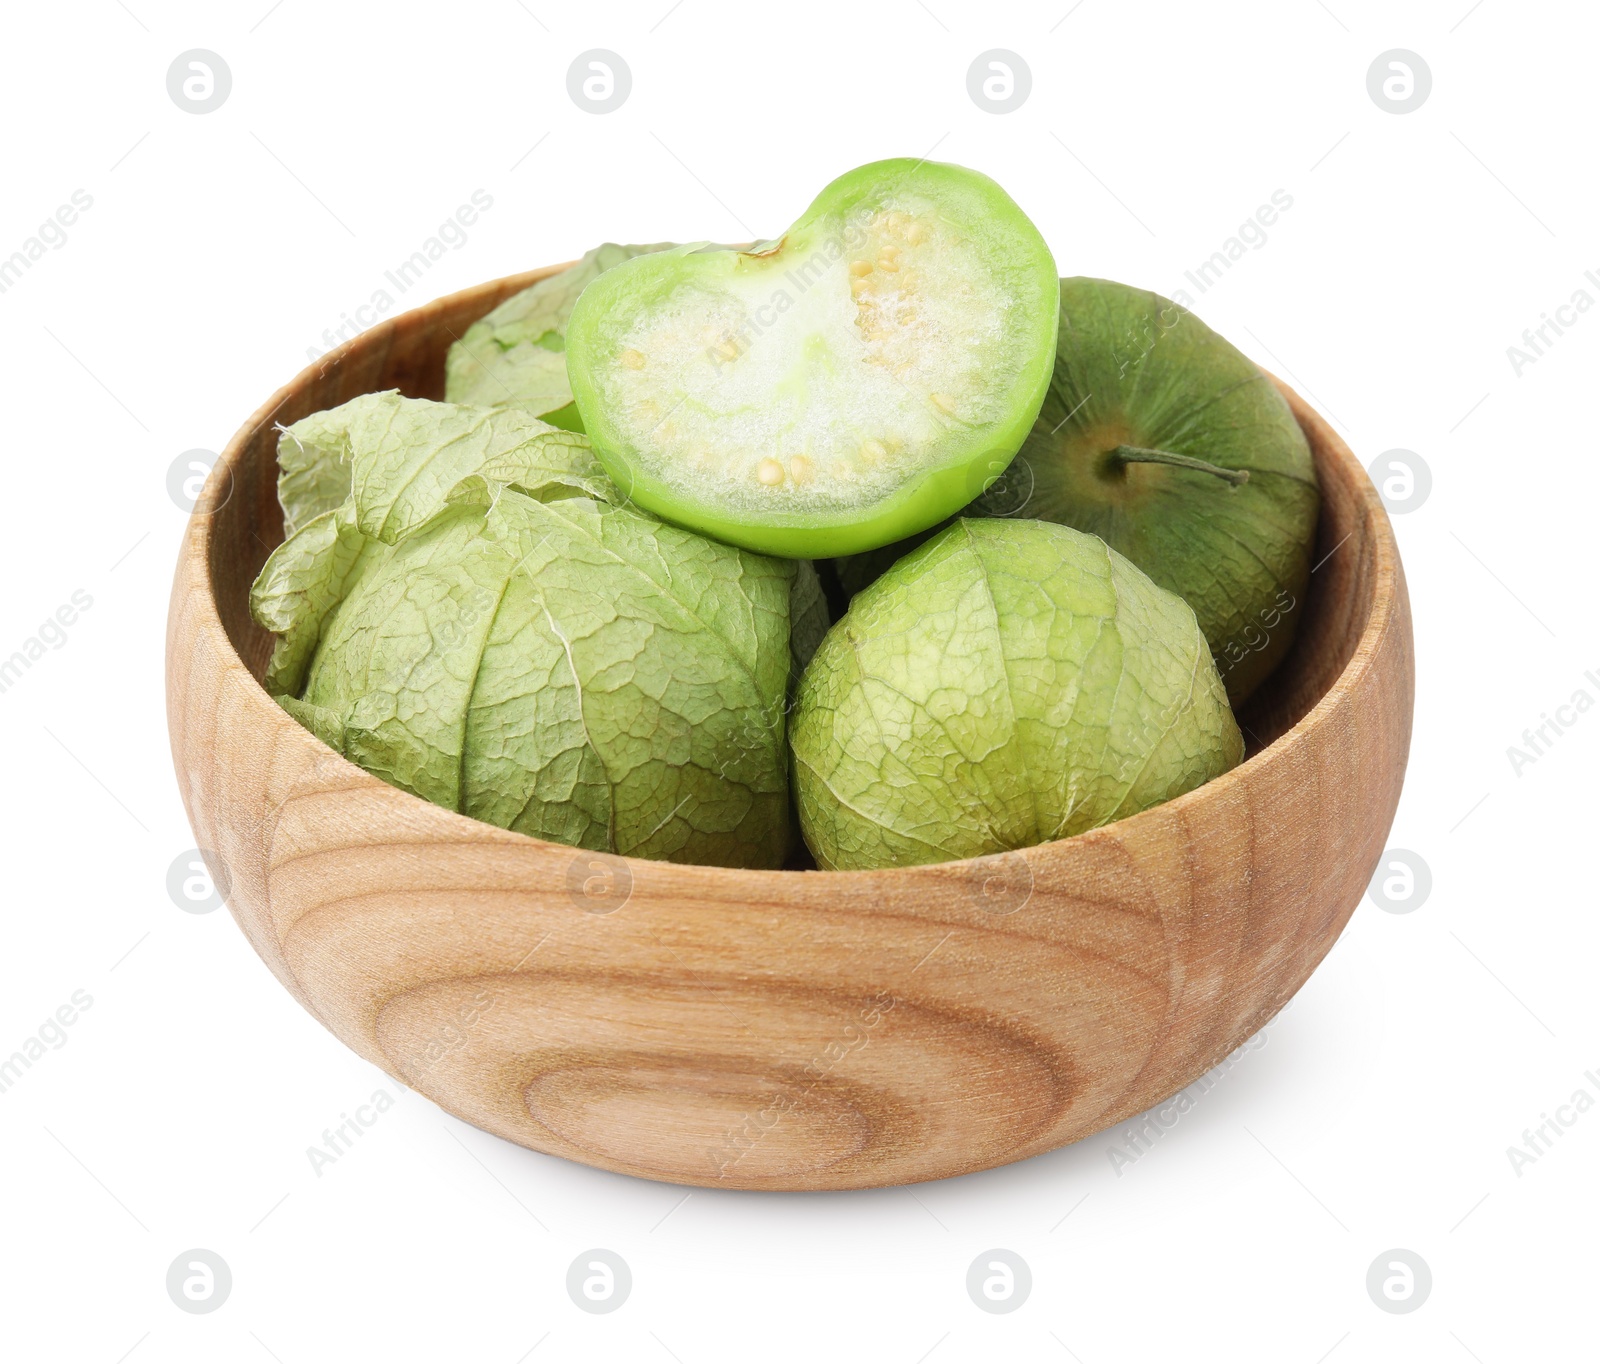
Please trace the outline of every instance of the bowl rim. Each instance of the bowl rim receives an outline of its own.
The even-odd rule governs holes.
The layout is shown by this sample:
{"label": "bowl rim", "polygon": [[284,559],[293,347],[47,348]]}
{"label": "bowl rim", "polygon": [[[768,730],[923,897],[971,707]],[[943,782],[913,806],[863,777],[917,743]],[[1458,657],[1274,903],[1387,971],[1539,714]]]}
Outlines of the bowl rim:
{"label": "bowl rim", "polygon": [[[1328,462],[1343,467],[1366,525],[1374,574],[1371,602],[1350,657],[1314,703],[1275,739],[1220,776],[1156,806],[1066,838],[972,858],[873,870],[757,869],[671,862],[592,850],[593,854],[622,861],[636,877],[642,870],[668,868],[677,876],[787,878],[820,874],[832,878],[904,878],[916,875],[939,875],[1004,858],[1044,856],[1064,844],[1084,845],[1115,832],[1135,831],[1162,818],[1180,818],[1200,802],[1223,797],[1265,765],[1280,760],[1323,723],[1365,679],[1401,609],[1401,594],[1394,589],[1402,569],[1391,520],[1366,470],[1328,421],[1290,385],[1260,366],[1286,400],[1300,427],[1327,451]],[[203,617],[193,622],[194,632],[209,635],[223,663],[242,672],[286,728],[316,746],[321,763],[332,757],[354,777],[378,784],[423,808],[429,814],[463,822],[461,832],[500,843],[508,839],[561,855],[584,850],[486,823],[383,782],[322,743],[274,702],[240,655],[222,622],[212,568],[212,533],[216,515],[231,496],[246,447],[273,423],[278,411],[309,384],[367,352],[387,346],[405,322],[411,331],[429,325],[427,314],[455,310],[468,300],[485,302],[479,318],[530,285],[578,264],[576,260],[520,272],[454,291],[372,325],[302,368],[247,417],[223,448],[190,515],[181,543],[176,568],[178,582],[203,587]],[[1342,539],[1310,570],[1314,572],[1345,543]],[[215,501],[219,487],[229,490]]]}

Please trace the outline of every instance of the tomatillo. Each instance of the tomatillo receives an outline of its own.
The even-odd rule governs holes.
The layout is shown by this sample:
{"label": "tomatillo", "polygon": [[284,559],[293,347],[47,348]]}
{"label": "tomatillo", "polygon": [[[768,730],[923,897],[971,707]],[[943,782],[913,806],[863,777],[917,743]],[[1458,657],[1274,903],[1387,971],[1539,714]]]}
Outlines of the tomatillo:
{"label": "tomatillo", "polygon": [[1303,611],[1321,497],[1309,444],[1284,398],[1256,364],[1192,313],[1155,293],[1106,280],[1070,277],[1060,282],[1061,316],[1054,377],[1036,426],[1011,467],[972,506],[967,514],[1038,517],[1097,535],[1193,608],[1234,707],[1239,705],[1287,654]]}
{"label": "tomatillo", "polygon": [[669,521],[749,549],[796,558],[843,555],[881,546],[933,525],[962,507],[1005,470],[1035,420],[1050,380],[1060,302],[1055,267],[1042,236],[1003,189],[983,174],[952,165],[898,158],[864,165],[832,182],[783,236],[744,250],[691,245],[623,261],[589,283],[573,309],[565,338],[568,373],[581,422],[608,474],[634,502]]}
{"label": "tomatillo", "polygon": [[1174,798],[1227,771],[1241,761],[1244,745],[1193,611],[1097,538],[1040,520],[961,519],[902,559],[856,597],[827,635],[803,675],[790,728],[795,796],[805,840],[821,868],[855,870],[906,866],[999,853],[1084,832]]}

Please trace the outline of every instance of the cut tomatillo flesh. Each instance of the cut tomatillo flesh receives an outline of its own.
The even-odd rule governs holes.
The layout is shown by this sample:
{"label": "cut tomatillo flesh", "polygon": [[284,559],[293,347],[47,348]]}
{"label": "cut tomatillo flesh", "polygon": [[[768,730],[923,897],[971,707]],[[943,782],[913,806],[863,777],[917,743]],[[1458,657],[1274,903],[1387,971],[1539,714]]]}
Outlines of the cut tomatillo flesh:
{"label": "cut tomatillo flesh", "polygon": [[969,514],[1038,517],[1096,535],[1193,608],[1233,705],[1241,703],[1286,655],[1303,610],[1319,508],[1319,488],[1309,445],[1285,399],[1255,363],[1183,307],[1147,290],[1098,279],[1070,278],[1060,282],[1061,316],[1054,377],[1035,428],[1007,473],[975,502]]}
{"label": "cut tomatillo flesh", "polygon": [[591,282],[574,307],[565,338],[568,373],[578,411],[599,458],[621,490],[658,516],[743,547],[798,558],[841,555],[877,547],[931,526],[963,506],[1005,470],[1033,423],[1049,383],[1060,300],[1053,259],[1039,232],[1004,191],[985,176],[957,166],[901,158],[862,166],[833,182],[782,237],[748,250],[687,246],[622,262]]}

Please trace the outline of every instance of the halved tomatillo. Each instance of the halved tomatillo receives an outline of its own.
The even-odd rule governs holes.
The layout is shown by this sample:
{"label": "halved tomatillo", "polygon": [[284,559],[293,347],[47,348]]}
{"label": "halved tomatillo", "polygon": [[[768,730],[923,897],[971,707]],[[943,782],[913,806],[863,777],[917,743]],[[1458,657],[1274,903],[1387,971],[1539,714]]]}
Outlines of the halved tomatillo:
{"label": "halved tomatillo", "polygon": [[626,261],[593,280],[574,307],[566,335],[568,373],[583,425],[608,473],[638,504],[666,519],[743,547],[790,557],[834,556],[874,548],[931,526],[964,505],[1003,472],[1029,432],[1050,381],[1060,305],[1054,261],[1040,234],[1009,196],[987,176],[953,165],[899,158],[865,165],[835,180],[782,237],[747,250],[688,246]]}

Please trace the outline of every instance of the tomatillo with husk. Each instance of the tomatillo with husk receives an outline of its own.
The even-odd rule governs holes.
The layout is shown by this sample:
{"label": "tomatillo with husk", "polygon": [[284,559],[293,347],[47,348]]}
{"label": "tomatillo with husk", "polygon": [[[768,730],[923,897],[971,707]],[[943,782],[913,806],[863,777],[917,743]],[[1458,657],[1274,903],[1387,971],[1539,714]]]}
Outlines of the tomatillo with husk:
{"label": "tomatillo with husk", "polygon": [[831,628],[803,674],[790,727],[794,793],[804,837],[820,868],[853,870],[900,867],[1001,853],[1081,833],[1172,799],[1229,770],[1242,759],[1244,745],[1193,610],[1096,537],[1043,521],[960,518],[854,596],[847,613]]}

